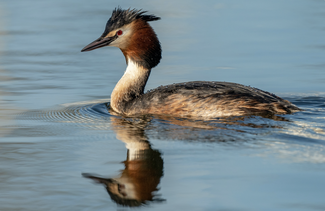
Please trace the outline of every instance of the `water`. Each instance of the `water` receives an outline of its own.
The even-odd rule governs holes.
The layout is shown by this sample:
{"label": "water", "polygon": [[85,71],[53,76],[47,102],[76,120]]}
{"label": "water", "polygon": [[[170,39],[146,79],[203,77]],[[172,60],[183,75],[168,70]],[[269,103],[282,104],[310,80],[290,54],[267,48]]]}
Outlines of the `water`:
{"label": "water", "polygon": [[[105,1],[101,0],[90,2],[81,0],[15,1],[1,0],[0,8],[0,210],[125,210],[112,199],[119,189],[121,194],[130,193],[140,201],[146,201],[139,210],[325,210],[325,145],[325,108],[324,45],[325,29],[324,25],[325,1],[317,0],[312,1],[294,0],[265,2],[261,1],[208,1],[204,2],[190,1],[139,1],[132,3],[125,1]],[[122,52],[114,48],[105,48],[85,53],[79,53],[83,47],[100,36],[113,8],[119,5],[124,8],[143,8],[163,19],[152,24],[160,39],[163,50],[163,59],[158,67],[153,70],[146,89],[152,89],[159,85],[194,80],[230,81],[252,86],[275,93],[291,101],[305,111],[291,115],[287,115],[272,119],[258,117],[223,119],[212,121],[195,121],[187,119],[149,117],[145,119],[123,118],[108,112],[106,106],[112,90],[126,68]],[[118,201],[134,206],[139,205],[136,201]],[[110,190],[111,196],[107,192],[106,187]]]}

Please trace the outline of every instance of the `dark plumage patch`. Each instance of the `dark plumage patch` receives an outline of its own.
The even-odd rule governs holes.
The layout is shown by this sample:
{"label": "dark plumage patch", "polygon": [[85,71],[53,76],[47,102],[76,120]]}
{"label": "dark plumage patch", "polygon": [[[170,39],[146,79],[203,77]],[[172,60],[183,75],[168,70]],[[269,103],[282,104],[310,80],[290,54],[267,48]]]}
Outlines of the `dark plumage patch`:
{"label": "dark plumage patch", "polygon": [[155,21],[160,19],[161,18],[153,15],[143,15],[148,11],[144,11],[135,9],[130,9],[124,10],[118,7],[113,10],[111,17],[108,21],[106,25],[106,28],[102,36],[103,37],[108,34],[108,33],[121,27],[134,21],[138,19],[141,19],[148,22],[149,21]]}

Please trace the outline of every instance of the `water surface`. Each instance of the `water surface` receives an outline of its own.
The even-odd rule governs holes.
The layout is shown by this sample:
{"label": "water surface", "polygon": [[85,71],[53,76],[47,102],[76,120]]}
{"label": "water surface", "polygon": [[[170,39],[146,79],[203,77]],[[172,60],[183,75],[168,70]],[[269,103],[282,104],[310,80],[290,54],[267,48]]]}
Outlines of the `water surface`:
{"label": "water surface", "polygon": [[[324,28],[325,1],[318,0],[310,1],[296,0],[264,2],[254,0],[249,2],[235,1],[162,1],[139,1],[132,3],[125,1],[105,1],[101,0],[90,2],[81,0],[17,1],[1,0],[0,5],[0,204],[0,210],[113,210],[122,209],[112,194],[116,193],[123,194],[125,189],[133,187],[136,201],[118,201],[131,206],[140,206],[140,210],[325,210],[324,196],[325,192],[325,125]],[[151,89],[160,85],[195,80],[229,81],[252,86],[275,93],[305,110],[293,115],[279,116],[275,118],[251,117],[197,121],[186,119],[159,117],[149,117],[142,119],[121,117],[106,110],[110,94],[126,67],[122,53],[116,48],[105,48],[85,53],[79,52],[83,47],[100,36],[113,9],[119,5],[123,8],[142,8],[163,19],[152,24],[160,39],[163,50],[163,59],[158,67],[153,70],[146,89]],[[105,187],[110,187],[110,196]]]}

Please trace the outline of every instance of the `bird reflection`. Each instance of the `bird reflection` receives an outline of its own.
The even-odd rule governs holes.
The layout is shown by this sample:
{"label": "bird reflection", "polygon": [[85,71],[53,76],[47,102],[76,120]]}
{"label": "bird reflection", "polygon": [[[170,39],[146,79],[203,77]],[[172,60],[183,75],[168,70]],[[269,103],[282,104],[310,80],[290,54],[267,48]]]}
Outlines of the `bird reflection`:
{"label": "bird reflection", "polygon": [[125,142],[127,150],[127,158],[124,162],[125,168],[119,176],[115,178],[104,178],[93,174],[83,173],[83,176],[93,180],[104,185],[112,200],[118,204],[124,206],[135,207],[143,205],[150,201],[164,201],[155,193],[159,190],[157,187],[163,174],[163,161],[161,157],[161,154],[158,150],[152,149],[144,132],[147,121],[134,122],[134,121],[116,117],[111,117],[113,131],[115,131],[119,140]]}
{"label": "bird reflection", "polygon": [[[152,201],[164,201],[157,196],[158,186],[163,175],[163,162],[160,152],[152,148],[145,133],[156,136],[161,139],[193,140],[202,141],[208,140],[221,141],[236,140],[234,141],[247,140],[243,134],[248,132],[253,133],[252,131],[247,131],[247,128],[259,129],[264,128],[281,128],[282,126],[278,124],[273,125],[268,123],[284,122],[289,121],[282,116],[274,116],[261,118],[256,121],[250,121],[251,116],[243,117],[219,118],[214,120],[206,121],[201,120],[177,118],[168,116],[146,116],[130,118],[125,118],[115,114],[113,110],[109,110],[110,117],[110,124],[109,128],[115,132],[118,139],[125,143],[127,150],[127,158],[124,162],[125,167],[121,174],[113,178],[106,178],[94,174],[84,173],[83,176],[93,180],[104,185],[108,193],[113,201],[120,205],[132,207],[137,207]],[[231,133],[220,133],[220,131],[231,131]]]}

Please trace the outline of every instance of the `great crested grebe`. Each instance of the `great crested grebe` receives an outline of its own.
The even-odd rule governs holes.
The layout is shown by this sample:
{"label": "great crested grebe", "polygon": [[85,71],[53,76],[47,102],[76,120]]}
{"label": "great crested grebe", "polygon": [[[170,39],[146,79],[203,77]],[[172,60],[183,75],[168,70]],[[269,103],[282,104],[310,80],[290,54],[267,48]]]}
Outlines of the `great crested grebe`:
{"label": "great crested grebe", "polygon": [[301,110],[288,101],[268,92],[263,91],[256,88],[228,82],[217,82],[195,81],[162,86],[144,93],[144,89],[151,71],[160,62],[161,56],[161,50],[160,43],[154,31],[148,22],[161,19],[153,15],[145,15],[146,11],[132,9],[124,10],[116,7],[107,23],[104,33],[99,38],[82,49],[82,52],[89,51],[106,46],[114,46],[120,48],[125,57],[127,65],[126,71],[115,87],[111,95],[110,107],[116,112],[122,115],[131,116],[149,114],[158,114],[182,117],[203,118],[209,118],[231,116],[256,115],[288,114]]}

